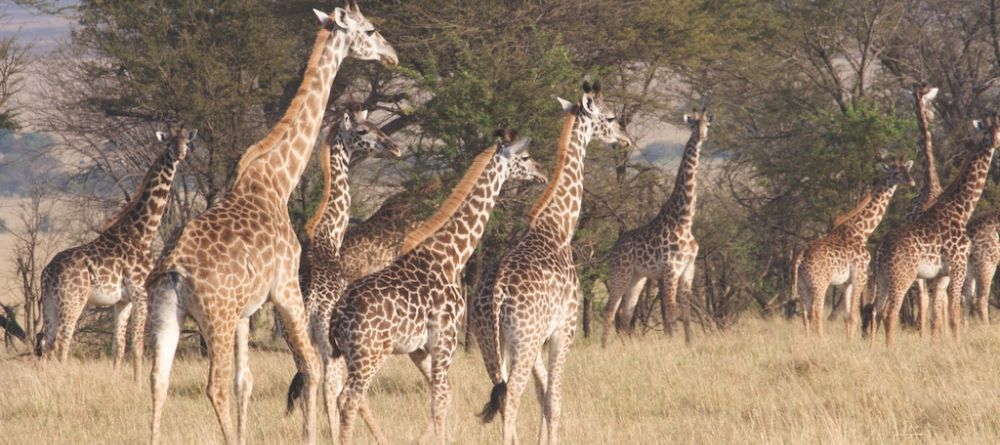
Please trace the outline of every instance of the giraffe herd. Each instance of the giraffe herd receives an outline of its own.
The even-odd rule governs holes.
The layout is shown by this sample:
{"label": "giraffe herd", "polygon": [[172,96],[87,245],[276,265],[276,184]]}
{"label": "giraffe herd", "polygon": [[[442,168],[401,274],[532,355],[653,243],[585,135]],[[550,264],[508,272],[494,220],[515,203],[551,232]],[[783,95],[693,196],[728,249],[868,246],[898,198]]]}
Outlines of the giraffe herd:
{"label": "giraffe herd", "polygon": [[[156,136],[167,148],[149,168],[131,202],[107,223],[95,241],[58,253],[42,272],[44,328],[36,347],[43,358],[66,362],[78,318],[86,305],[114,306],[113,370],[124,361],[126,333],[130,317],[134,378],[140,377],[146,332],[153,338],[151,443],[158,443],[172,364],[184,321],[193,318],[208,345],[210,370],[207,390],[226,444],[247,442],[247,412],[254,381],[248,362],[250,317],[268,300],[276,307],[298,371],[288,390],[288,412],[301,403],[304,441],[316,443],[319,388],[334,440],[352,444],[354,423],[359,412],[378,443],[388,443],[366,399],[372,382],[387,357],[406,354],[430,386],[431,416],[420,442],[447,443],[446,417],[452,397],[449,375],[468,303],[468,325],[478,344],[493,389],[480,415],[484,423],[502,415],[502,444],[518,443],[516,428],[520,399],[532,377],[542,414],[539,443],[558,443],[563,372],[577,325],[580,287],[571,247],[582,206],[586,148],[593,139],[626,150],[636,145],[605,103],[599,83],[585,83],[579,102],[558,99],[564,113],[554,169],[548,178],[528,153],[529,140],[508,129],[497,130],[495,144],[483,150],[435,213],[420,223],[403,203],[412,193],[389,199],[367,223],[348,230],[351,203],[349,171],[367,157],[400,157],[400,148],[356,105],[339,115],[320,146],[324,188],[320,208],[307,224],[308,280],[304,293],[299,286],[300,244],[286,209],[289,198],[303,174],[322,126],[334,79],[345,58],[399,64],[397,53],[352,2],[330,14],[315,10],[321,24],[299,89],[282,119],[240,158],[235,181],[221,199],[186,224],[155,261],[150,252],[177,168],[193,147],[197,132],[178,125]],[[884,326],[887,346],[892,346],[903,298],[916,281],[922,321],[930,315],[932,335],[941,335],[946,317],[953,336],[958,340],[963,297],[980,320],[988,323],[988,294],[1000,257],[1000,210],[971,218],[1000,140],[1000,115],[973,122],[982,140],[969,144],[961,171],[943,191],[933,162],[930,105],[938,89],[918,84],[913,90],[921,141],[922,189],[907,211],[906,223],[889,230],[872,257],[867,246],[899,185],[914,186],[913,161],[894,159],[880,164],[882,177],[850,212],[838,218],[830,233],[811,242],[795,256],[792,266],[792,293],[802,298],[805,333],[822,335],[822,310],[828,286],[843,289],[848,337],[854,334],[861,299],[874,281],[874,319]],[[698,246],[692,230],[696,211],[698,162],[713,116],[703,109],[683,117],[692,132],[683,153],[672,193],[649,223],[622,233],[607,257],[609,301],[605,309],[602,346],[608,342],[617,312],[631,319],[646,280],[661,280],[666,301],[664,324],[680,314],[687,344],[691,342],[690,303]],[[463,275],[507,180],[548,183],[527,216],[528,225],[465,299]],[[234,430],[230,410],[234,389],[238,419]]]}

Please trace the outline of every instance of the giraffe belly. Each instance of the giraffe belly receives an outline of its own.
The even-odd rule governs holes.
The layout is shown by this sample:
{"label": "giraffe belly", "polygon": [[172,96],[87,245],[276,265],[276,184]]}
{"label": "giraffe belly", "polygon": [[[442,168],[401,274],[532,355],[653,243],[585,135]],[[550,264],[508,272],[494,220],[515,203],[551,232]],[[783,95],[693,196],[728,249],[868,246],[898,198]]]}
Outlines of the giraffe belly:
{"label": "giraffe belly", "polygon": [[120,286],[108,288],[104,287],[94,287],[91,292],[88,300],[88,304],[99,306],[108,306],[113,305],[121,301],[124,294],[124,289]]}
{"label": "giraffe belly", "polygon": [[919,263],[917,267],[917,277],[924,279],[929,279],[937,277],[941,273],[942,267],[942,263],[939,261],[935,263],[923,262]]}
{"label": "giraffe belly", "polygon": [[842,285],[846,283],[850,279],[851,275],[849,268],[842,268],[844,269],[837,270],[831,275],[830,284],[836,286]]}

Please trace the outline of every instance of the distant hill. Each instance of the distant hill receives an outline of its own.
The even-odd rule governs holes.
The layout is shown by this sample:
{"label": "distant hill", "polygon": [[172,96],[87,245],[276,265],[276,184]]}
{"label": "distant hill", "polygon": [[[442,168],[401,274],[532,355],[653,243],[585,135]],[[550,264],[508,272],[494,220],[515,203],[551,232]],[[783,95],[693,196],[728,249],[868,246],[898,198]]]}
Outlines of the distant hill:
{"label": "distant hill", "polygon": [[0,195],[13,196],[24,196],[40,175],[46,175],[59,166],[59,162],[49,156],[46,149],[52,146],[54,141],[49,135],[42,133],[18,133],[0,129]]}

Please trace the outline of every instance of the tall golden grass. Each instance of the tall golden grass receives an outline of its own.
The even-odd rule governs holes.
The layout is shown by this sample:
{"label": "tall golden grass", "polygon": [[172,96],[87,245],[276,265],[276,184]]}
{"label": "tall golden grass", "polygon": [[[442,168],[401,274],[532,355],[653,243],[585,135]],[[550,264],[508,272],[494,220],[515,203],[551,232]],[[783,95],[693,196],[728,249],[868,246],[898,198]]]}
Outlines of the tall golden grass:
{"label": "tall golden grass", "polygon": [[[578,338],[570,353],[565,376],[561,437],[566,444],[748,443],[1000,443],[1000,328],[973,325],[966,329],[961,345],[949,340],[928,341],[906,332],[893,350],[887,351],[881,341],[846,340],[841,323],[829,324],[826,339],[804,339],[799,322],[747,318],[729,332],[699,337],[692,347],[685,347],[682,340],[651,336],[635,341],[618,341],[605,350],[588,339]],[[63,366],[43,366],[26,356],[4,356],[0,362],[0,443],[141,443],[147,441],[150,407],[148,380],[136,385],[125,371],[117,379],[110,375],[110,360],[78,360]],[[427,385],[406,357],[394,357],[381,372],[372,391],[373,411],[392,443],[413,443],[426,426],[430,411]],[[163,427],[164,443],[211,443],[221,441],[213,411],[205,394],[207,361],[189,353],[176,361]],[[256,382],[251,409],[251,443],[296,443],[300,437],[300,415],[283,416],[284,393],[294,367],[288,353],[254,350],[250,356]],[[496,443],[499,438],[499,425],[481,425],[474,416],[486,400],[491,387],[477,353],[458,352],[451,372],[453,397],[448,430],[454,444]],[[533,389],[525,392],[519,432],[522,443],[535,442],[539,416]],[[371,438],[359,422],[359,443],[371,443]],[[324,442],[329,442],[329,433],[323,425]]]}

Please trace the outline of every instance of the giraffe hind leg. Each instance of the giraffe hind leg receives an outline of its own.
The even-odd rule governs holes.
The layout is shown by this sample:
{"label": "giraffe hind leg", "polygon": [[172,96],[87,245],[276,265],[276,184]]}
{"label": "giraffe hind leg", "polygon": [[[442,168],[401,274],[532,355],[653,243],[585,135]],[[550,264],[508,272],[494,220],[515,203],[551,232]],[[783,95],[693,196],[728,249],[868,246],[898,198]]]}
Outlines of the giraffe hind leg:
{"label": "giraffe hind leg", "polygon": [[169,274],[151,285],[152,306],[151,323],[153,343],[153,362],[151,376],[151,389],[153,406],[151,428],[151,443],[155,445],[159,442],[159,434],[163,408],[167,395],[172,364],[180,336],[181,326],[185,317],[185,310],[179,303],[176,281],[176,274]]}
{"label": "giraffe hind leg", "polygon": [[113,317],[114,321],[113,326],[112,352],[113,360],[113,375],[117,375],[125,355],[126,337],[128,322],[133,306],[132,302],[118,302],[113,307]]}
{"label": "giraffe hind leg", "polygon": [[236,361],[235,386],[237,393],[238,421],[237,424],[237,437],[238,443],[242,445],[246,443],[248,418],[248,409],[253,386],[253,375],[249,366],[248,353],[250,328],[249,317],[240,319],[237,325],[236,337]]}

